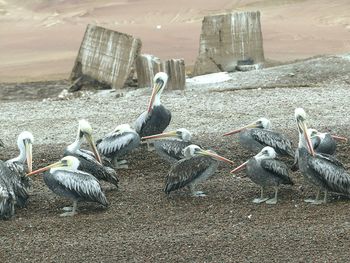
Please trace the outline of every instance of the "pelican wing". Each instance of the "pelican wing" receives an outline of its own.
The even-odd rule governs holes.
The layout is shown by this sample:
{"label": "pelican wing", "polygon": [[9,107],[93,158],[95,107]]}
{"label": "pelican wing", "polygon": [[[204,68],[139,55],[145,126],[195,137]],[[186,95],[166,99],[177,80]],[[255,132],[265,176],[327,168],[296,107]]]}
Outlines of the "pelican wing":
{"label": "pelican wing", "polygon": [[90,174],[80,171],[75,172],[62,170],[57,170],[51,174],[54,180],[66,189],[73,192],[80,197],[85,200],[98,202],[106,206],[108,205],[107,199],[101,189],[99,182],[95,177]]}
{"label": "pelican wing", "polygon": [[261,167],[267,171],[273,173],[274,175],[279,177],[283,182],[283,184],[289,184],[293,185],[293,183],[289,176],[288,168],[287,165],[280,161],[273,159],[266,159],[261,161]]}
{"label": "pelican wing", "polygon": [[294,156],[294,152],[292,149],[292,144],[290,140],[287,137],[280,133],[269,130],[263,129],[251,129],[251,136],[257,141],[261,144],[265,146],[269,146],[273,147],[276,151],[277,153],[282,154],[287,154],[291,156]]}
{"label": "pelican wing", "polygon": [[314,171],[314,174],[317,178],[323,185],[324,188],[330,191],[346,194],[350,194],[350,175],[346,171],[343,166],[339,166],[337,162],[333,162],[335,161],[330,158],[328,158],[317,156],[313,158],[308,158],[308,164],[310,168]]}
{"label": "pelican wing", "polygon": [[102,154],[107,156],[116,152],[117,152],[131,143],[138,135],[135,133],[130,132],[120,133],[112,132],[108,134],[104,137],[105,138],[99,140],[96,142],[97,148]]}
{"label": "pelican wing", "polygon": [[136,120],[134,124],[134,127],[133,127],[137,133],[141,133],[140,132],[143,126],[146,122],[149,117],[148,113],[149,112],[145,111],[144,112],[140,114],[140,115]]}
{"label": "pelican wing", "polygon": [[15,195],[12,187],[6,179],[7,175],[10,171],[7,166],[4,162],[0,161],[0,218],[3,219],[10,219],[14,214]]}
{"label": "pelican wing", "polygon": [[191,142],[187,142],[179,140],[159,140],[154,143],[156,150],[157,148],[165,153],[171,157],[176,159],[179,160],[185,157],[183,155],[182,153],[182,150],[186,147],[192,144]]}
{"label": "pelican wing", "polygon": [[8,169],[8,170],[5,175],[4,179],[11,185],[17,201],[17,205],[21,207],[24,207],[27,203],[27,201],[29,197],[30,179],[26,176],[24,166],[22,164],[15,162],[8,161],[5,163]]}
{"label": "pelican wing", "polygon": [[168,193],[174,190],[179,189],[187,185],[191,182],[197,178],[202,175],[209,166],[208,158],[199,156],[200,157],[195,157],[188,159],[182,159],[173,165],[170,170],[167,177],[166,185],[164,191]]}

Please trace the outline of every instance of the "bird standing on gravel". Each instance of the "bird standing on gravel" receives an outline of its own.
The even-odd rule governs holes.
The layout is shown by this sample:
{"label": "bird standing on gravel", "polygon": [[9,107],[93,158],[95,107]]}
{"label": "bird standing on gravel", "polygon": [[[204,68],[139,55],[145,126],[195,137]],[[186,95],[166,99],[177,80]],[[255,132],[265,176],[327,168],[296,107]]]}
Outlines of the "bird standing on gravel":
{"label": "bird standing on gravel", "polygon": [[160,72],[155,75],[153,82],[154,84],[152,94],[149,103],[148,109],[139,116],[135,122],[134,127],[136,131],[141,137],[148,136],[161,133],[167,128],[171,120],[171,112],[162,105],[160,99],[162,93],[166,85],[168,79],[168,75],[164,72]]}
{"label": "bird standing on gravel", "polygon": [[182,188],[185,186],[189,187],[190,190],[193,196],[207,196],[201,191],[196,191],[195,188],[197,184],[207,179],[214,174],[217,169],[218,165],[218,161],[223,161],[228,163],[232,165],[233,162],[219,155],[212,151],[208,150],[202,150],[199,146],[195,145],[190,145],[183,150],[183,154],[185,158],[175,163],[171,168],[168,174],[164,191],[167,195],[172,191]]}
{"label": "bird standing on gravel", "polygon": [[[231,171],[232,174],[246,167],[248,177],[255,183],[261,186],[261,194],[260,198],[255,198],[252,203],[261,203],[266,201],[267,204],[277,204],[278,186],[281,184],[289,185],[293,185],[293,183],[289,176],[288,167],[282,161],[275,160],[276,156],[275,150],[270,146],[265,147],[255,156]],[[264,192],[265,188],[273,186],[275,190],[275,194],[274,198],[270,199],[264,196]]]}
{"label": "bird standing on gravel", "polygon": [[7,219],[11,218],[14,214],[15,210],[14,206],[25,207],[27,203],[29,196],[28,192],[30,187],[30,181],[26,174],[25,162],[27,162],[27,168],[30,173],[32,170],[32,145],[34,141],[33,135],[29,131],[24,131],[18,136],[17,143],[20,153],[17,157],[9,160],[5,162],[0,162],[0,218]]}
{"label": "bird standing on gravel", "polygon": [[[344,167],[337,159],[330,155],[317,153],[314,151],[311,140],[307,131],[307,127],[305,122],[307,117],[305,111],[301,108],[297,108],[295,111],[295,117],[299,134],[298,154],[299,156],[299,169],[307,181],[318,188],[316,198],[314,199],[307,199],[304,201],[314,204],[321,204],[327,202],[328,191],[347,195],[350,195],[350,176],[347,172]],[[324,192],[324,199],[320,201],[319,196],[322,189]]]}
{"label": "bird standing on gravel", "polygon": [[113,166],[118,169],[123,168],[128,168],[127,161],[125,160],[120,160],[120,158],[129,153],[140,145],[140,138],[138,134],[135,130],[131,128],[129,124],[123,124],[116,127],[113,131],[109,133],[101,139],[99,139],[96,143],[98,151],[106,157],[111,159]]}
{"label": "bird standing on gravel", "polygon": [[258,152],[262,150],[265,146],[269,146],[273,148],[277,153],[281,155],[294,156],[294,152],[292,148],[292,144],[290,140],[284,135],[280,133],[271,130],[271,121],[265,118],[261,118],[256,121],[243,127],[224,134],[225,137],[232,134],[239,133],[239,140],[242,146],[253,152]]}
{"label": "bird standing on gravel", "polygon": [[108,206],[108,202],[104,194],[101,189],[99,182],[95,177],[88,173],[78,170],[80,163],[76,157],[70,156],[66,156],[58,162],[32,172],[27,175],[29,176],[49,170],[49,172],[44,173],[43,177],[44,181],[48,188],[58,195],[73,200],[73,207],[66,207],[62,210],[67,211],[59,216],[74,216],[77,212],[77,205],[78,201],[96,202],[106,207]]}
{"label": "bird standing on gravel", "polygon": [[[79,165],[78,169],[93,175],[99,180],[102,180],[110,183],[118,187],[118,178],[116,173],[114,169],[110,167],[103,165],[101,158],[92,138],[92,128],[89,123],[85,120],[80,120],[78,127],[78,133],[75,141],[71,144],[65,149],[64,156],[73,156],[79,159]],[[94,153],[80,148],[83,142],[84,138],[85,138],[91,147]]]}
{"label": "bird standing on gravel", "polygon": [[181,128],[174,131],[172,131],[150,136],[142,137],[141,140],[143,141],[152,140],[155,150],[160,157],[166,161],[172,164],[184,158],[183,149],[192,144],[191,139],[191,133],[187,129]]}

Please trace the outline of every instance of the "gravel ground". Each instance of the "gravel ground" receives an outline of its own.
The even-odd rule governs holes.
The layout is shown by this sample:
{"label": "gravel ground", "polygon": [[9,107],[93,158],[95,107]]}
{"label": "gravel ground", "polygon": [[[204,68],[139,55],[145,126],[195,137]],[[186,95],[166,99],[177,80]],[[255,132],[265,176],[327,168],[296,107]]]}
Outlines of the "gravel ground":
{"label": "gravel ground", "polygon": [[[215,176],[201,186],[209,195],[204,198],[193,198],[180,191],[168,197],[162,192],[165,176],[170,167],[158,159],[155,153],[137,150],[129,156],[130,169],[119,173],[121,185],[119,190],[112,189],[105,193],[111,204],[106,210],[94,204],[81,203],[80,214],[73,218],[59,218],[60,208],[70,204],[67,200],[57,197],[48,190],[39,176],[33,178],[33,188],[29,205],[26,209],[16,210],[16,219],[0,222],[0,262],[84,262],[225,262],[234,261],[257,262],[332,262],[345,262],[349,260],[350,206],[349,199],[333,195],[329,204],[320,206],[308,205],[301,200],[314,194],[314,189],[305,184],[299,173],[291,173],[295,186],[282,188],[279,203],[275,206],[252,204],[251,200],[259,194],[259,188],[246,178],[229,177],[230,166],[221,165]],[[275,129],[285,132],[296,143],[298,139],[293,111],[297,107],[304,107],[310,118],[310,126],[349,137],[349,103],[350,90],[349,77],[350,61],[346,56],[319,58],[315,60],[252,72],[231,74],[232,79],[226,82],[206,85],[189,85],[185,93],[165,91],[162,98],[163,104],[171,110],[173,118],[169,129],[184,127],[193,132],[194,140],[205,146],[210,147],[239,164],[252,155],[237,144],[236,137],[221,137],[223,133],[263,116],[270,118]],[[58,87],[65,88],[68,83],[62,80],[44,89],[44,83],[34,83],[20,84],[25,92],[9,84],[0,84],[1,137],[7,147],[0,152],[0,159],[7,159],[16,154],[15,141],[20,131],[29,130],[35,135],[34,158],[34,169],[59,159],[65,146],[75,139],[78,119],[89,119],[97,139],[120,123],[132,123],[147,106],[150,90],[84,92],[81,97],[68,100],[56,100]],[[337,155],[346,167],[350,167],[349,145],[341,144]],[[2,95],[19,93],[15,101]],[[37,87],[44,91],[35,93]],[[316,78],[317,74],[322,74],[322,78]]]}

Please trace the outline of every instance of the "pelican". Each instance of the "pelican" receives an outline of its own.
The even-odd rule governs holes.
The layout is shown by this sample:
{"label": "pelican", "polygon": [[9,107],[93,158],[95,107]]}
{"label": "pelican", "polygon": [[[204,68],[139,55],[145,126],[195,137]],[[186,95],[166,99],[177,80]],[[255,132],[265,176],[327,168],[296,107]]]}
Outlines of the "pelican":
{"label": "pelican", "polygon": [[184,158],[182,150],[188,146],[192,144],[191,139],[191,133],[187,129],[182,128],[172,131],[155,135],[147,136],[141,138],[141,140],[152,140],[155,150],[160,157],[166,161],[172,164]]}
{"label": "pelican", "polygon": [[25,162],[27,162],[28,171],[31,172],[32,170],[32,145],[34,141],[33,135],[29,131],[24,131],[18,136],[17,143],[20,152],[19,156],[16,157],[5,162],[0,161],[0,217],[4,219],[9,219],[14,215],[15,209],[15,205],[22,208],[26,206],[29,196],[28,191],[30,187],[30,180],[25,174],[26,167],[25,166]]}
{"label": "pelican", "polygon": [[[299,134],[298,155],[299,153],[299,168],[305,179],[310,183],[318,188],[315,199],[307,199],[304,201],[314,204],[320,204],[327,202],[328,191],[348,195],[350,194],[350,176],[347,172],[344,167],[337,159],[330,155],[315,153],[314,149],[313,149],[311,140],[307,131],[307,127],[305,122],[307,117],[305,111],[301,108],[297,108],[295,111],[295,117]],[[323,200],[319,199],[321,190],[325,191]]]}
{"label": "pelican", "polygon": [[253,152],[257,152],[262,150],[265,146],[269,146],[275,149],[278,154],[285,155],[294,156],[294,152],[292,149],[292,145],[290,140],[284,135],[280,133],[271,130],[271,121],[265,118],[261,118],[256,121],[243,127],[224,134],[225,137],[232,134],[239,133],[239,139],[241,144],[246,148]]}
{"label": "pelican", "polygon": [[[32,145],[34,141],[33,135],[29,131],[25,131],[20,133],[17,140],[17,145],[20,151],[19,155],[16,157],[5,162],[7,166],[11,171],[11,173],[8,173],[6,178],[13,187],[14,192],[16,196],[16,205],[20,207],[24,207],[27,203],[28,197],[29,199],[28,191],[30,187],[30,180],[26,175],[26,167],[28,172],[32,172]],[[27,167],[24,166],[27,161]]]}
{"label": "pelican", "polygon": [[[80,120],[78,127],[78,133],[75,141],[71,144],[65,149],[64,156],[73,156],[79,159],[80,164],[78,168],[79,170],[93,175],[99,180],[106,181],[118,187],[118,179],[115,170],[102,164],[102,161],[98,151],[93,141],[92,134],[92,128],[89,123],[85,120]],[[88,142],[93,150],[93,153],[89,151],[80,148],[83,141],[85,137]]]}
{"label": "pelican", "polygon": [[138,134],[135,130],[131,128],[129,124],[123,124],[118,126],[111,132],[101,139],[99,139],[96,143],[98,151],[105,156],[112,159],[112,163],[115,168],[128,168],[126,160],[117,160],[119,159],[139,146],[140,142],[140,138]]}
{"label": "pelican", "polygon": [[[337,145],[336,146],[336,141],[340,141],[347,142],[348,140],[347,138],[335,135],[331,135],[330,133],[324,133],[320,132],[315,129],[308,128],[307,132],[311,140],[312,145],[315,152],[325,154],[331,155],[335,154],[336,149]],[[292,168],[293,172],[298,170],[298,148],[295,153],[295,160],[293,164]]]}
{"label": "pelican", "polygon": [[153,82],[154,84],[152,94],[150,99],[149,104],[147,111],[143,112],[137,119],[134,124],[135,131],[142,137],[162,133],[166,129],[169,124],[171,120],[171,112],[162,105],[160,99],[162,93],[166,85],[168,79],[168,75],[164,72],[160,72],[155,75]]}
{"label": "pelican", "polygon": [[4,147],[4,144],[2,140],[0,138],[0,147]]}
{"label": "pelican", "polygon": [[88,173],[78,170],[80,163],[76,157],[72,156],[66,156],[58,162],[32,172],[27,175],[29,176],[49,170],[49,172],[44,173],[43,177],[44,181],[48,188],[58,195],[73,200],[73,207],[65,207],[64,210],[67,211],[59,216],[74,216],[77,212],[77,205],[78,201],[83,201],[96,202],[106,207],[108,206],[108,202],[104,194],[101,189],[99,182],[95,177]]}
{"label": "pelican", "polygon": [[332,155],[335,153],[336,149],[336,141],[348,142],[347,141],[349,140],[347,138],[336,135],[333,135],[329,133],[324,133],[320,132],[315,129],[308,129],[308,132],[311,139],[314,151],[318,153],[322,153]]}
{"label": "pelican", "polygon": [[[275,160],[276,156],[275,150],[271,147],[267,146],[262,149],[258,154],[230,172],[234,173],[246,167],[248,177],[255,183],[261,186],[261,194],[260,198],[255,198],[252,203],[261,203],[266,201],[267,204],[276,204],[277,202],[278,188],[280,184],[293,185],[293,183],[289,176],[288,167],[282,161]],[[264,196],[264,192],[265,188],[271,186],[275,188],[275,194],[274,198],[270,199]]]}
{"label": "pelican", "polygon": [[218,165],[218,160],[226,162],[232,165],[233,162],[223,157],[218,155],[214,152],[209,150],[202,150],[199,146],[195,145],[189,145],[183,150],[184,158],[179,161],[172,166],[168,174],[166,183],[164,191],[167,195],[172,191],[182,188],[185,186],[189,187],[190,190],[193,196],[199,197],[202,196],[207,196],[201,191],[196,191],[195,188],[197,184],[207,179],[214,174],[217,169]]}

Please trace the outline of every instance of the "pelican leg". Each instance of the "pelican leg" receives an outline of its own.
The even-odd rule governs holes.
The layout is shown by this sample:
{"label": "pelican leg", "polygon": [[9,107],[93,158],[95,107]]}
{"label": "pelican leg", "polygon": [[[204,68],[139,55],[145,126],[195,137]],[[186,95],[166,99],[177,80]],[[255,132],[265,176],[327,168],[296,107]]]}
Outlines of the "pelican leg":
{"label": "pelican leg", "polygon": [[261,187],[261,194],[260,198],[255,198],[255,200],[254,198],[252,202],[258,204],[266,201],[270,198],[265,198],[264,195],[264,189],[265,191],[264,187]]}
{"label": "pelican leg", "polygon": [[73,216],[78,213],[76,212],[77,208],[77,201],[73,201],[73,206],[71,211],[60,214],[61,217]]}
{"label": "pelican leg", "polygon": [[150,141],[145,142],[147,143],[147,150],[150,152],[155,150],[153,143],[152,145]]}
{"label": "pelican leg", "polygon": [[318,205],[323,203],[324,201],[325,200],[321,200],[319,199],[320,193],[320,189],[318,189],[316,194],[316,198],[314,199],[306,199],[303,201],[313,204]]}
{"label": "pelican leg", "polygon": [[275,195],[274,198],[270,199],[266,201],[266,204],[277,204],[278,189],[278,187],[274,187],[275,191]]}
{"label": "pelican leg", "polygon": [[113,157],[112,161],[112,165],[113,165],[115,169],[128,169],[127,161],[126,160],[122,160],[118,161],[117,157]]}
{"label": "pelican leg", "polygon": [[328,194],[328,190],[325,190],[324,192],[324,196],[323,203],[327,203]]}

